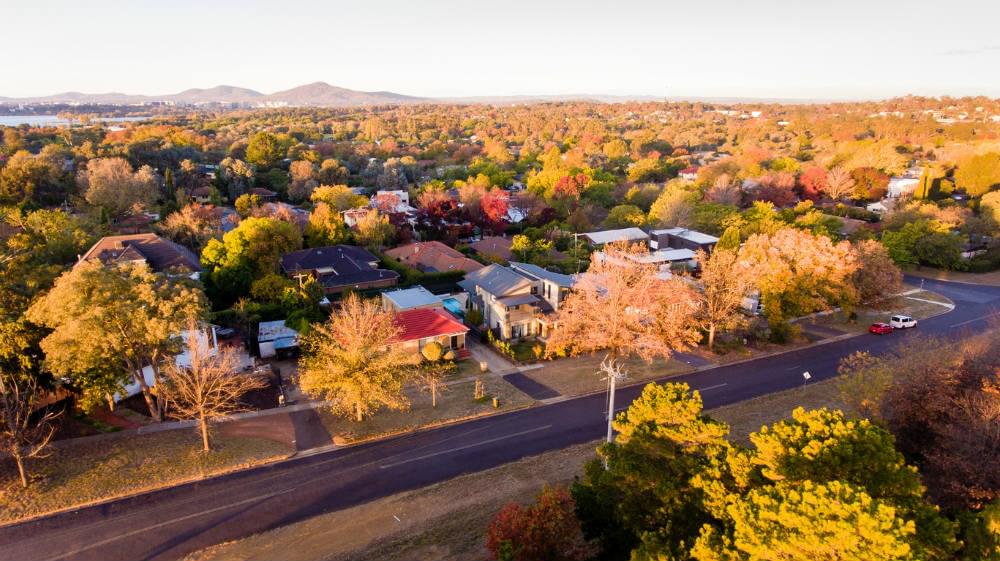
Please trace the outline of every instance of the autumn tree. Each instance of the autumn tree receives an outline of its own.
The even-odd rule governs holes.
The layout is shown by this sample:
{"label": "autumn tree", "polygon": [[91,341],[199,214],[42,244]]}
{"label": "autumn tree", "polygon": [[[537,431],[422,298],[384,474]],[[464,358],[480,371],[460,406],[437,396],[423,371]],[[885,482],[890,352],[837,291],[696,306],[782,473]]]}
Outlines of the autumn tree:
{"label": "autumn tree", "polygon": [[168,238],[199,252],[211,239],[222,237],[223,232],[222,219],[215,215],[215,208],[194,203],[190,204],[167,216],[160,227],[160,231]]}
{"label": "autumn tree", "polygon": [[545,486],[532,505],[524,505],[514,502],[508,503],[493,519],[487,531],[486,546],[492,559],[515,561],[573,561],[587,559],[587,552],[579,524],[574,513],[575,503],[565,488]]}
{"label": "autumn tree", "polygon": [[700,338],[694,322],[698,297],[690,286],[678,278],[660,279],[654,266],[635,260],[646,249],[618,243],[606,245],[603,255],[595,253],[588,271],[578,282],[560,306],[555,321],[557,327],[547,343],[546,352],[550,355],[561,353],[579,354],[605,350],[611,358],[638,357],[650,362],[655,357],[669,358],[673,352],[686,349]]}
{"label": "autumn tree", "polygon": [[664,227],[689,227],[693,226],[694,205],[696,198],[694,193],[677,185],[668,184],[650,207],[649,216],[649,222]]}
{"label": "autumn tree", "polygon": [[19,204],[25,202],[52,204],[61,203],[67,188],[60,176],[59,169],[54,162],[49,161],[41,156],[34,156],[26,150],[19,150],[14,153],[0,170],[0,203]]}
{"label": "autumn tree", "polygon": [[385,245],[391,241],[396,232],[395,227],[390,223],[387,215],[382,214],[376,209],[369,209],[363,216],[359,218],[355,226],[354,237],[358,244],[375,251],[381,250]]}
{"label": "autumn tree", "polygon": [[305,231],[305,238],[309,247],[322,247],[344,243],[350,238],[350,231],[344,221],[342,214],[325,202],[319,202],[310,215]]}
{"label": "autumn tree", "polygon": [[866,307],[884,309],[894,303],[890,297],[902,291],[903,273],[892,259],[884,246],[875,240],[863,240],[853,244],[854,252],[857,258],[857,268],[853,275],[852,282],[857,291],[858,302]]}
{"label": "autumn tree", "polygon": [[765,314],[774,336],[780,339],[787,336],[788,322],[792,318],[855,302],[857,292],[850,280],[857,269],[857,258],[849,242],[834,243],[829,238],[790,228],[784,228],[771,235],[757,234],[750,237],[740,250],[740,260],[748,266],[755,285],[761,294]]}
{"label": "autumn tree", "polygon": [[878,200],[885,196],[890,178],[885,174],[878,170],[870,167],[862,167],[851,170],[851,176],[854,182],[854,187],[853,198],[860,200]]}
{"label": "autumn tree", "polygon": [[29,487],[29,478],[26,461],[31,458],[44,457],[44,451],[56,429],[52,422],[58,414],[48,409],[38,413],[35,408],[39,395],[37,381],[32,377],[23,378],[7,371],[0,371],[0,450],[14,460],[17,467],[22,488]]}
{"label": "autumn tree", "polygon": [[[28,319],[54,330],[40,342],[46,356],[46,365],[55,375],[67,377],[85,389],[85,402],[94,403],[122,389],[127,378],[139,385],[151,416],[157,421],[162,420],[165,407],[161,394],[154,392],[143,371],[148,367],[154,386],[160,383],[162,365],[181,351],[180,335],[188,322],[204,314],[205,304],[203,293],[188,280],[154,273],[145,264],[105,266],[99,262],[83,262],[59,278],[52,289],[29,308]],[[102,384],[93,384],[95,375]]]}
{"label": "autumn tree", "polygon": [[206,333],[197,323],[189,322],[186,333],[186,360],[184,365],[177,361],[168,361],[164,369],[164,396],[171,406],[171,414],[180,419],[191,419],[197,421],[197,428],[201,436],[204,452],[210,452],[209,425],[214,418],[222,417],[242,410],[239,401],[244,394],[264,387],[264,382],[254,375],[239,372],[241,363],[237,349],[229,346],[212,349],[203,337],[212,337],[212,333]]}
{"label": "autumn tree", "polygon": [[401,329],[395,322],[393,312],[384,311],[375,300],[364,300],[352,294],[343,301],[340,309],[331,315],[327,322],[315,325],[302,339],[303,356],[300,362],[300,384],[304,392],[314,398],[330,401],[333,412],[353,418],[359,422],[382,407],[398,410],[405,409],[410,404],[403,391],[403,384],[410,376],[410,371],[419,359],[415,354],[393,344]]}
{"label": "autumn tree", "polygon": [[745,317],[742,311],[743,299],[747,296],[753,285],[749,272],[750,267],[739,259],[738,251],[723,249],[717,247],[710,256],[701,251],[696,255],[701,269],[700,280],[703,286],[697,316],[702,326],[708,333],[708,348],[712,351],[717,331],[737,329],[745,323]]}
{"label": "autumn tree", "polygon": [[1000,225],[1000,191],[995,191],[983,195],[980,201],[980,208],[982,215],[990,218],[995,224]]}
{"label": "autumn tree", "polygon": [[103,209],[113,217],[120,217],[136,207],[146,207],[152,205],[157,196],[158,181],[152,167],[145,166],[134,172],[131,165],[122,157],[91,159],[87,164],[87,168],[78,174],[78,183],[83,187],[85,200],[92,205]]}
{"label": "autumn tree", "polygon": [[705,190],[704,197],[704,201],[727,205],[738,205],[742,199],[742,191],[739,182],[727,173],[722,173],[716,177],[710,186]]}
{"label": "autumn tree", "polygon": [[289,169],[291,180],[288,186],[288,195],[291,200],[296,201],[302,201],[309,198],[314,190],[318,185],[316,178],[316,172],[315,165],[311,162],[304,160],[292,162]]}
{"label": "autumn tree", "polygon": [[855,189],[855,183],[850,171],[840,167],[834,167],[828,171],[826,181],[826,188],[824,192],[827,196],[835,201],[844,200],[853,194]]}
{"label": "autumn tree", "polygon": [[355,194],[350,188],[345,185],[322,185],[314,190],[310,196],[311,200],[316,203],[326,203],[333,209],[339,212],[355,208],[363,207],[368,204],[368,200],[363,196]]}

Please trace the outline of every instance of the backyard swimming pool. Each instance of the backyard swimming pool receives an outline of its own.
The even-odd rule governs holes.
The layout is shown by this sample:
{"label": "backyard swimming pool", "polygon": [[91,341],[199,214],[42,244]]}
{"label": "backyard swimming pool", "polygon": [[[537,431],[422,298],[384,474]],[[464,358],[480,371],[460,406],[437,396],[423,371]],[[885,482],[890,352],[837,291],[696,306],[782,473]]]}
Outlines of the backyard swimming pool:
{"label": "backyard swimming pool", "polygon": [[442,301],[444,308],[454,315],[460,318],[464,318],[464,311],[459,301],[454,298],[444,298]]}

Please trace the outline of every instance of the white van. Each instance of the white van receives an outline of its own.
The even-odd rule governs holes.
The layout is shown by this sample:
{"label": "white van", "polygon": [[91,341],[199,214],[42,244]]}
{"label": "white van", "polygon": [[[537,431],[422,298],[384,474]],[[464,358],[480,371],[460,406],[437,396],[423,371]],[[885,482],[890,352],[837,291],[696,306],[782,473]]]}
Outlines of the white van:
{"label": "white van", "polygon": [[917,321],[913,318],[909,316],[900,315],[896,315],[891,317],[889,324],[895,329],[900,329],[911,328],[916,327]]}

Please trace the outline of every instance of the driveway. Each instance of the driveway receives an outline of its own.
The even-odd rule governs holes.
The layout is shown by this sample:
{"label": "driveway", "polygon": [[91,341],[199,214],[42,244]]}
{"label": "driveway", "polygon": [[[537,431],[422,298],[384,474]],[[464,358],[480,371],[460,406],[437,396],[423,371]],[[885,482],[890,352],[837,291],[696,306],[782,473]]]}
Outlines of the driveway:
{"label": "driveway", "polygon": [[486,345],[467,337],[466,340],[466,347],[469,351],[474,361],[481,362],[486,362],[490,371],[497,375],[517,370],[517,366]]}

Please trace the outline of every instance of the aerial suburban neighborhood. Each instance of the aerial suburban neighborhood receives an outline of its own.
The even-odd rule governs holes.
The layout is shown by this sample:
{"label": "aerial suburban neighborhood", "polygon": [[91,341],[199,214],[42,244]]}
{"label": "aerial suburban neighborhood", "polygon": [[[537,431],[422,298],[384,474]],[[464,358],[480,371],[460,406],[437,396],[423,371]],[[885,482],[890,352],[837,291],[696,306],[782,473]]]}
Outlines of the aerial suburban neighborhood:
{"label": "aerial suburban neighborhood", "polygon": [[[809,2],[777,7],[725,1],[721,7],[645,3],[508,7],[382,4],[178,5],[168,10],[98,1],[86,11],[13,2],[8,39],[32,59],[9,52],[0,85],[0,560],[144,560],[863,561],[1000,561],[1000,76],[1000,50],[969,38],[994,36],[997,7],[954,6],[979,16],[945,31],[914,5],[893,0],[866,9],[866,23]],[[936,40],[905,55],[896,47],[918,32]],[[877,45],[866,39],[870,23],[886,33]],[[559,53],[542,53],[537,46],[559,37]],[[253,85],[189,89],[205,81]],[[288,48],[265,48],[277,36]]]}

